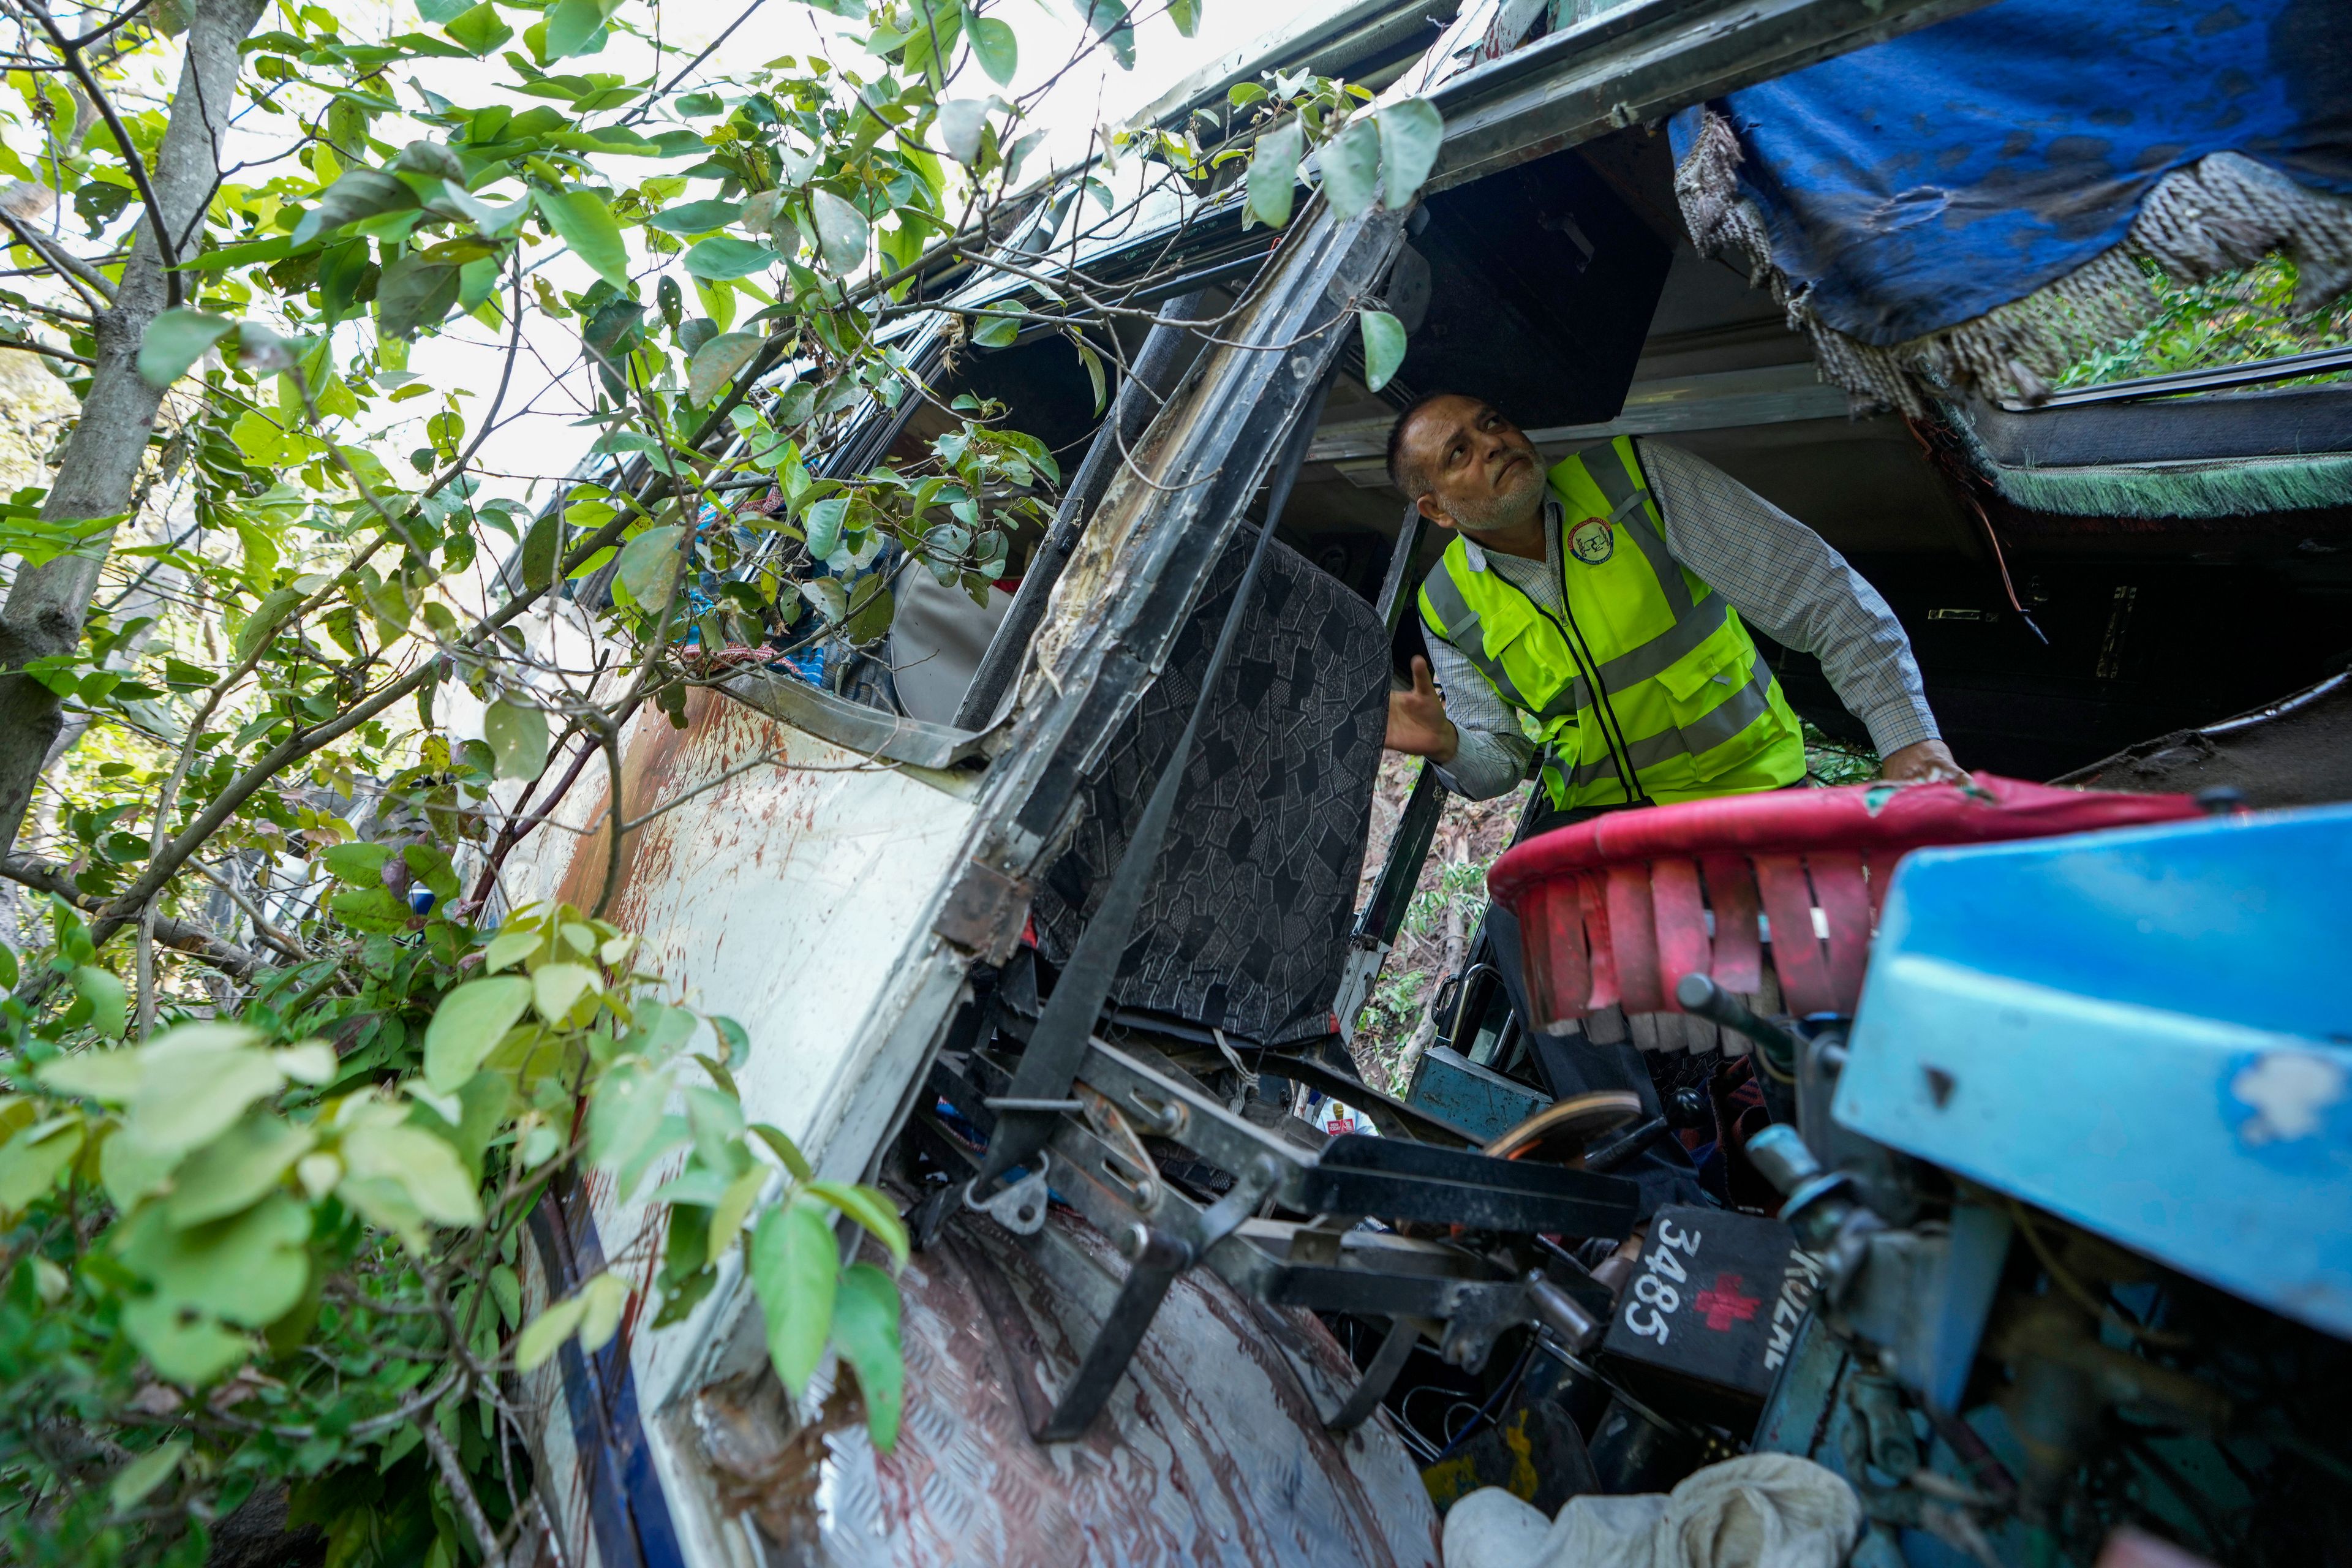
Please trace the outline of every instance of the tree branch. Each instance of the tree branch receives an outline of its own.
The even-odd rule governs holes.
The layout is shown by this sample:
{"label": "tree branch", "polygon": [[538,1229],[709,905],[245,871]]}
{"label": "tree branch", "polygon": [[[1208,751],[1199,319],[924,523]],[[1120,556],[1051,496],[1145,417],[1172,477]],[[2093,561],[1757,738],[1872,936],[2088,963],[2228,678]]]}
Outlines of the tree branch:
{"label": "tree branch", "polygon": [[[202,926],[159,915],[154,922],[154,937],[167,946],[205,962],[242,981],[249,983],[276,973],[274,966],[259,954],[226,942]],[[0,856],[0,876],[36,890],[54,894],[85,913],[102,910],[106,901],[80,891],[61,867],[44,864],[26,856]]]}
{"label": "tree branch", "polygon": [[0,224],[5,224],[27,248],[45,262],[50,271],[82,291],[96,309],[102,310],[112,301],[115,293],[114,285],[94,268],[61,248],[53,249],[46,240],[26,228],[12,215],[0,208]]}
{"label": "tree branch", "polygon": [[183,283],[178,272],[177,247],[151,181],[148,169],[119,116],[82,58],[79,45],[63,32],[39,0],[22,0],[24,6],[48,35],[109,128],[143,204],[163,265],[168,308],[177,309],[183,301]]}
{"label": "tree branch", "polygon": [[451,1495],[452,1505],[465,1520],[482,1553],[485,1564],[498,1563],[499,1554],[497,1532],[492,1529],[455,1449],[433,1415],[427,1413],[415,1424]]}

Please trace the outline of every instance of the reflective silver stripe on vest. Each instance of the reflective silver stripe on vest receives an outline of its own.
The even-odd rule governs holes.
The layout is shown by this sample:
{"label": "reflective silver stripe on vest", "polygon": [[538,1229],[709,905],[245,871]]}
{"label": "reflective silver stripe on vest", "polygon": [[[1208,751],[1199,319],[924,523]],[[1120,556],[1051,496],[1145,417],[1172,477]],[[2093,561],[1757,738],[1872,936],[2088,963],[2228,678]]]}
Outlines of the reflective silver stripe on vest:
{"label": "reflective silver stripe on vest", "polygon": [[[1652,500],[1612,444],[1606,443],[1577,454],[1612,509],[1611,522],[1623,521],[1650,566],[1675,621],[1665,632],[1605,663],[1597,671],[1602,691],[1614,693],[1657,676],[1703,644],[1727,623],[1727,604],[1717,593],[1703,605],[1694,605],[1681,570],[1644,507]],[[1424,579],[1423,592],[1443,628],[1443,638],[1465,656],[1487,679],[1506,703],[1547,723],[1571,716],[1594,701],[1591,685],[1581,674],[1570,678],[1539,710],[1524,697],[1500,662],[1486,656],[1481,621],[1464,598],[1447,566],[1443,563]],[[1554,552],[1565,563],[1565,537],[1555,537]],[[1754,720],[1752,711],[1733,727],[1733,734]],[[1724,710],[1744,707],[1743,699],[1735,697]],[[1643,747],[1635,746],[1636,768],[1649,765],[1637,759]],[[1683,748],[1671,747],[1657,755],[1669,757]],[[1564,536],[1564,520],[1555,535]]]}
{"label": "reflective silver stripe on vest", "polygon": [[1612,442],[1577,453],[1586,471],[1612,506],[1612,522],[1622,521],[1649,563],[1672,611],[1679,620],[1690,613],[1694,605],[1678,563],[1673,560],[1660,528],[1653,523],[1645,506],[1652,499]]}
{"label": "reflective silver stripe on vest", "polygon": [[[1731,740],[1768,712],[1773,677],[1761,657],[1756,660],[1751,679],[1734,696],[1684,728],[1672,729],[1632,744],[1626,749],[1638,777],[1654,766],[1680,755],[1704,753]],[[1603,778],[1616,778],[1615,763],[1605,758],[1574,767],[1569,774],[1571,788],[1580,788]]]}
{"label": "reflective silver stripe on vest", "polygon": [[1487,679],[1506,703],[1523,711],[1533,711],[1533,706],[1517,689],[1502,664],[1485,654],[1480,618],[1469,608],[1444,560],[1424,580],[1423,590],[1444,629],[1443,638],[1470,661]]}
{"label": "reflective silver stripe on vest", "polygon": [[[1727,603],[1716,595],[1706,603],[1682,615],[1668,630],[1602,665],[1599,672],[1603,689],[1614,694],[1659,675],[1706,641],[1727,622]],[[1570,714],[1590,703],[1589,688],[1580,675],[1562,689],[1538,716],[1547,720]]]}

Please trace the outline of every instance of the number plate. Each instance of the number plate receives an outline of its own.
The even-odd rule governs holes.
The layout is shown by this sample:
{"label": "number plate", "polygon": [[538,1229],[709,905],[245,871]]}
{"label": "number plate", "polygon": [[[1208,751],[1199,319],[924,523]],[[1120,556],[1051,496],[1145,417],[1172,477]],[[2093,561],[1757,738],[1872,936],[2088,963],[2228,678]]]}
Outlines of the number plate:
{"label": "number plate", "polygon": [[1797,1247],[1790,1228],[1774,1220],[1716,1209],[1669,1207],[1658,1210],[1636,1271],[1616,1311],[1603,1346],[1605,1352],[1759,1399],[1768,1394],[1821,1279],[1822,1261]]}

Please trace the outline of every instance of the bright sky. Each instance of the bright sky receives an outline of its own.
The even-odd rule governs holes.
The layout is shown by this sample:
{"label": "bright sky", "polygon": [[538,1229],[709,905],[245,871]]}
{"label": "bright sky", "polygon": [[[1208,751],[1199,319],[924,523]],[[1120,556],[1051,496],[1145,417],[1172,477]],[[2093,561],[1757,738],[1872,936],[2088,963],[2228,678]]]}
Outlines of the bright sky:
{"label": "bright sky", "polygon": [[[1134,72],[1120,72],[1106,51],[1098,51],[1063,78],[1039,105],[1033,124],[1047,129],[1051,139],[1028,164],[1032,170],[1082,154],[1095,126],[1120,121],[1145,107],[1190,73],[1234,47],[1280,29],[1321,0],[1203,0],[1202,26],[1189,40],[1160,16],[1139,26]],[[517,366],[498,428],[476,459],[489,479],[485,493],[520,494],[530,477],[560,475],[584,449],[593,433],[572,425],[593,408],[593,395],[585,368],[575,368],[577,323],[530,315],[524,324],[525,353]],[[833,50],[827,40],[853,25],[794,0],[764,0],[715,54],[706,75],[739,70],[785,56],[828,50],[845,62],[859,58],[853,49]],[[463,388],[470,434],[497,387],[506,340],[461,317],[438,338],[417,340],[410,366],[430,382]],[[1013,24],[1020,41],[1020,68],[1011,90],[1027,92],[1068,65],[1081,30],[1073,8],[1024,0],[994,13]],[[646,75],[651,50],[634,39],[616,39],[604,53],[563,62],[563,70],[623,72],[634,80]],[[490,68],[436,60],[426,84],[461,101],[487,100]],[[671,9],[668,19],[689,14],[694,22],[675,38],[686,47],[673,71],[741,13],[736,4]],[[568,291],[584,289],[593,275],[567,256],[543,268],[543,274]],[[957,88],[975,96],[992,86],[972,69]],[[698,184],[688,195],[715,195],[715,187]],[[437,405],[421,399],[410,406],[424,414]],[[483,85],[470,98],[468,74]]]}

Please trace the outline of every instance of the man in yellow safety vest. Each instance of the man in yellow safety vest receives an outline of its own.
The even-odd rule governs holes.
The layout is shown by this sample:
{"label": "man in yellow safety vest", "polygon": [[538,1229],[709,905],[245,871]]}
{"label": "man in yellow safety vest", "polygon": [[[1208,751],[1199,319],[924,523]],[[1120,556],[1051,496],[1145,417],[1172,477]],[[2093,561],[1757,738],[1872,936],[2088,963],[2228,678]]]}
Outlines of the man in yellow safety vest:
{"label": "man in yellow safety vest", "polygon": [[[1388,446],[1389,475],[1428,521],[1454,534],[1418,596],[1431,660],[1414,659],[1412,686],[1391,694],[1386,745],[1432,760],[1447,785],[1475,799],[1502,794],[1535,770],[1543,796],[1531,833],[1606,809],[1772,789],[1800,783],[1806,769],[1801,725],[1747,628],[1751,621],[1785,646],[1815,655],[1842,700],[1868,727],[1893,783],[1960,776],[1927,705],[1907,637],[1884,599],[1816,534],[1702,460],[1668,445],[1623,437],[1585,448],[1546,470],[1531,441],[1498,410],[1473,397],[1442,393],[1420,399],[1397,420]],[[1618,1020],[1588,1028],[1589,1043],[1529,1034],[1555,1094],[1633,1086],[1654,1106],[1649,1077]],[[1528,1018],[1515,923],[1497,907],[1486,921],[1495,962],[1524,1027]],[[1634,1172],[1650,1202],[1690,1197],[1679,1146]]]}

